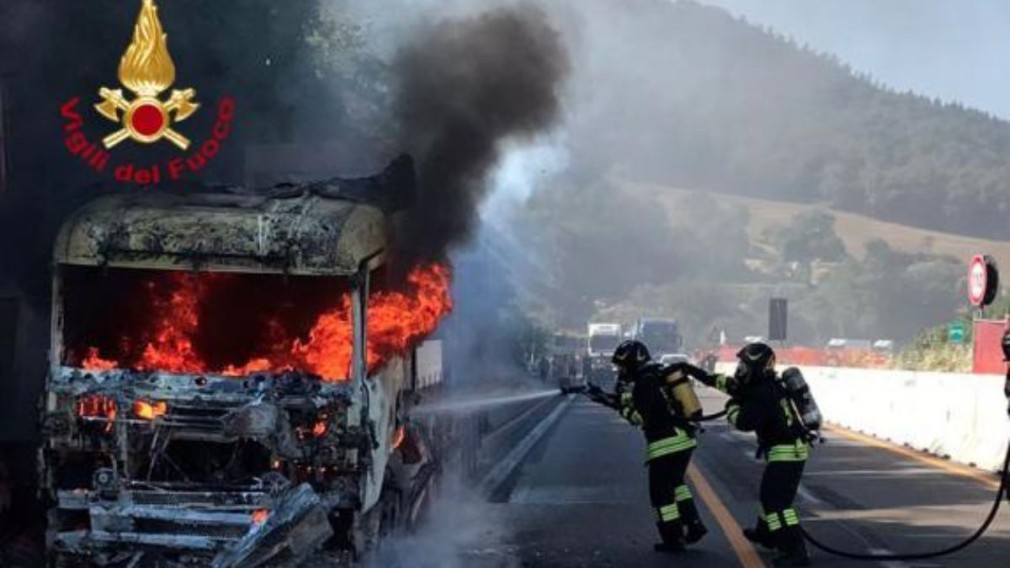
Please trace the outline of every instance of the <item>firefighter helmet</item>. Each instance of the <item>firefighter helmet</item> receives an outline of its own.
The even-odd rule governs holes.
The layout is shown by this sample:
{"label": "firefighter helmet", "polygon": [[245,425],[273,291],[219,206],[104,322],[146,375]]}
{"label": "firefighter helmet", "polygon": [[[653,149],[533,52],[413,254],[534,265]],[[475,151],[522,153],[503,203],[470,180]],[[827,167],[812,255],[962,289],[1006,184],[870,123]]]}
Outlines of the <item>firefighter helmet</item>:
{"label": "firefighter helmet", "polygon": [[746,385],[756,382],[769,374],[773,374],[776,362],[776,356],[771,347],[763,343],[751,343],[740,350],[737,354],[739,361],[735,376],[739,384]]}
{"label": "firefighter helmet", "polygon": [[632,371],[636,370],[651,360],[651,356],[645,344],[636,340],[627,340],[618,345],[614,352],[611,360],[613,364],[626,371]]}

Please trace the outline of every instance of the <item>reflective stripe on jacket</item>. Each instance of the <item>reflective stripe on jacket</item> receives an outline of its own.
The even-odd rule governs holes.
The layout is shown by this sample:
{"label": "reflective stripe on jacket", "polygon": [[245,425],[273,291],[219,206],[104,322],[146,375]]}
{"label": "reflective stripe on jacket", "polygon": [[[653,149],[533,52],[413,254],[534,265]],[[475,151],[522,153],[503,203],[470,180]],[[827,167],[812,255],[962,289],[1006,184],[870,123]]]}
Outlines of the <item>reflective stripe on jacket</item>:
{"label": "reflective stripe on jacket", "polygon": [[653,441],[648,443],[647,450],[647,460],[649,460],[691,449],[697,447],[697,441],[686,433],[678,431],[677,435],[668,437]]}

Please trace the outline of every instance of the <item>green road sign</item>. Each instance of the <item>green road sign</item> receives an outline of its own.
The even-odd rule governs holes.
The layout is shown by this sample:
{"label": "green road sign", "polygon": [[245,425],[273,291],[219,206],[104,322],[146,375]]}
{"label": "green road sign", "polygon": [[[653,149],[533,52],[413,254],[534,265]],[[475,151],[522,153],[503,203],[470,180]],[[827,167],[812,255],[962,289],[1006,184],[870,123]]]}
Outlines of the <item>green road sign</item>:
{"label": "green road sign", "polygon": [[965,327],[963,322],[957,321],[949,324],[948,331],[948,343],[960,344],[964,343],[965,337]]}

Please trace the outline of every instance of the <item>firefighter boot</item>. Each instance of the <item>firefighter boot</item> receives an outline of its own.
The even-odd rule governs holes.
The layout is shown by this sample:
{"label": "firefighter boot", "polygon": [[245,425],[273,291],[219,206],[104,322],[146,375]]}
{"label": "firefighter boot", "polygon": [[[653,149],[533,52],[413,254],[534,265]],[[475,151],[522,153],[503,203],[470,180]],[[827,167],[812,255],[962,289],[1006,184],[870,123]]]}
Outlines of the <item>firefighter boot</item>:
{"label": "firefighter boot", "polygon": [[754,529],[744,529],[743,534],[751,542],[758,544],[767,549],[773,549],[778,548],[774,536],[770,531],[767,523],[764,518],[759,518]]}
{"label": "firefighter boot", "polygon": [[684,541],[688,544],[694,544],[701,540],[708,532],[708,531],[704,524],[700,520],[696,520],[685,525],[686,528],[684,537]]}
{"label": "firefighter boot", "polygon": [[654,544],[654,551],[662,553],[676,553],[683,552],[685,548],[683,541],[677,541],[675,542],[663,542]]}
{"label": "firefighter boot", "polygon": [[698,542],[707,534],[708,530],[702,522],[700,517],[692,495],[686,485],[682,485],[676,489],[677,504],[681,519],[685,529],[684,540],[686,544],[693,544]]}
{"label": "firefighter boot", "polygon": [[780,548],[780,552],[773,560],[773,565],[777,568],[805,567],[810,566],[810,562],[803,535],[798,525],[785,528],[782,532],[782,543]]}
{"label": "firefighter boot", "polygon": [[672,553],[684,551],[683,530],[683,526],[680,520],[678,519],[673,521],[657,522],[657,528],[663,541],[654,545],[654,550],[657,552]]}

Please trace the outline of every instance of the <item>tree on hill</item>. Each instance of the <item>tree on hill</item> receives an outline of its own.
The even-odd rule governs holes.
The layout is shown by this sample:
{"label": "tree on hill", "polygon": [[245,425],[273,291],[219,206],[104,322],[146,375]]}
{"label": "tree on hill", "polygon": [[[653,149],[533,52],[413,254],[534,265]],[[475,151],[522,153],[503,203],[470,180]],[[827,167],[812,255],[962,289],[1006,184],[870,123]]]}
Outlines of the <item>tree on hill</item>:
{"label": "tree on hill", "polygon": [[808,265],[815,261],[837,262],[846,259],[846,250],[844,244],[835,231],[835,217],[824,211],[815,210],[802,213],[791,223],[780,229],[774,240],[781,251],[784,261],[796,262]]}

